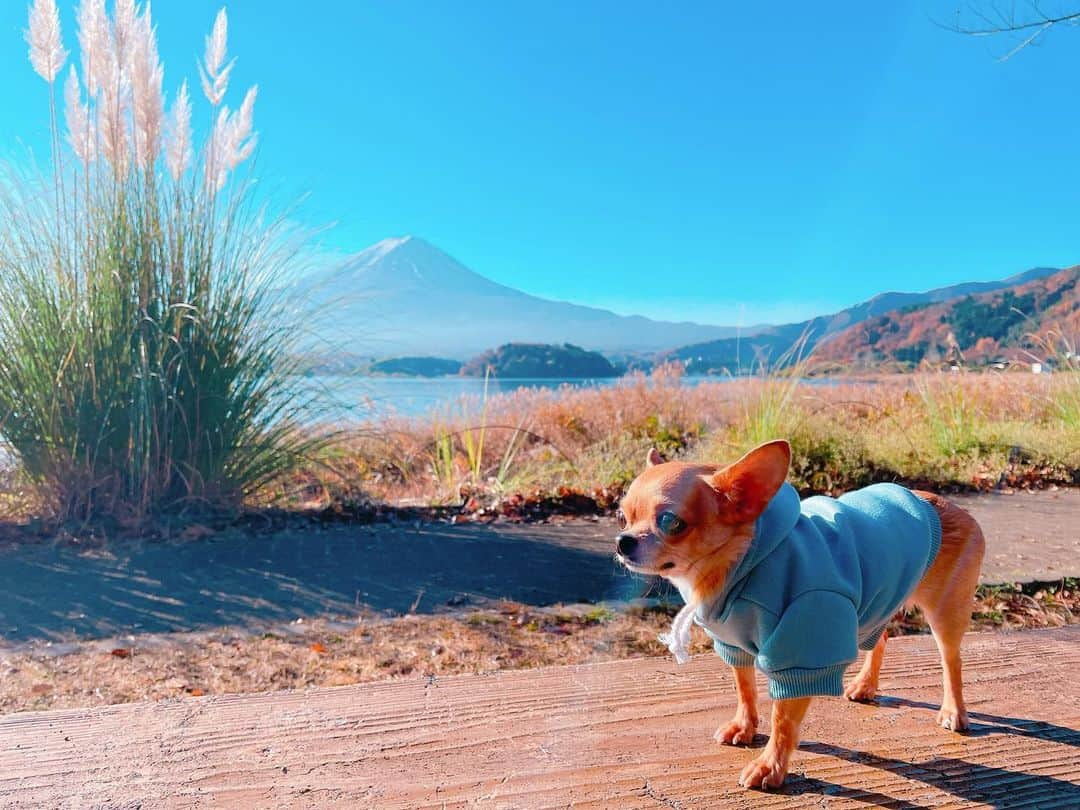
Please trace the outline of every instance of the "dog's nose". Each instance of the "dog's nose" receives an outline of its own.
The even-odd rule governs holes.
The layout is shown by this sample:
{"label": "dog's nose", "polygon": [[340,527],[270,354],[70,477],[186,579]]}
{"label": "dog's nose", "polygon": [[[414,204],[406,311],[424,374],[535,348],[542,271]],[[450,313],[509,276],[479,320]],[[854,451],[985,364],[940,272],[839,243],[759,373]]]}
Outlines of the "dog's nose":
{"label": "dog's nose", "polygon": [[625,557],[631,557],[638,546],[638,540],[635,536],[628,534],[620,534],[617,538],[617,549],[620,554]]}

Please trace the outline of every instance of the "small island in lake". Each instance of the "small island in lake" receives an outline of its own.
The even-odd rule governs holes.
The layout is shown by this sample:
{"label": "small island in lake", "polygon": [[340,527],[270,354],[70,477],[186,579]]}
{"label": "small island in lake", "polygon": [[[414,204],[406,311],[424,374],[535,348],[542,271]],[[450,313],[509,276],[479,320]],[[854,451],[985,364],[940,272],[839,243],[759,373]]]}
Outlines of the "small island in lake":
{"label": "small island in lake", "polygon": [[481,354],[464,364],[460,372],[462,376],[482,377],[490,370],[491,375],[502,378],[546,378],[550,379],[607,378],[619,376],[619,371],[601,354],[570,344],[555,345],[549,344],[509,343]]}
{"label": "small island in lake", "polygon": [[422,357],[405,357],[389,358],[372,362],[367,368],[368,374],[384,376],[400,376],[435,377],[456,375],[462,370],[462,362],[455,360],[436,357],[420,356]]}

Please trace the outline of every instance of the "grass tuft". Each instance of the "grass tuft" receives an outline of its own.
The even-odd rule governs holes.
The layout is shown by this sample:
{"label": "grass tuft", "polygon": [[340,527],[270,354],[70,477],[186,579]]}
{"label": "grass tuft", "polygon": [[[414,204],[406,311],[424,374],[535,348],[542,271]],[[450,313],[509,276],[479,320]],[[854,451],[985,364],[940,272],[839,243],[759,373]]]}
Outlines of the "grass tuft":
{"label": "grass tuft", "polygon": [[[301,391],[291,360],[296,326],[277,289],[299,255],[300,244],[283,220],[271,220],[255,203],[245,182],[224,185],[230,171],[246,156],[254,94],[250,91],[225,145],[211,141],[194,167],[165,161],[155,115],[139,106],[139,92],[113,100],[108,91],[124,74],[102,78],[84,106],[75,73],[68,102],[103,126],[70,138],[75,155],[62,152],[54,123],[54,165],[47,175],[9,165],[0,181],[0,434],[45,503],[62,519],[114,518],[137,523],[164,511],[235,503],[294,466],[321,441],[295,428],[310,398]],[[107,26],[106,39],[96,43],[121,66],[127,52]],[[137,30],[153,44],[149,7],[141,10]],[[151,61],[150,80],[161,81],[154,50]],[[108,150],[87,148],[114,135]],[[142,87],[160,105],[160,87]]]}

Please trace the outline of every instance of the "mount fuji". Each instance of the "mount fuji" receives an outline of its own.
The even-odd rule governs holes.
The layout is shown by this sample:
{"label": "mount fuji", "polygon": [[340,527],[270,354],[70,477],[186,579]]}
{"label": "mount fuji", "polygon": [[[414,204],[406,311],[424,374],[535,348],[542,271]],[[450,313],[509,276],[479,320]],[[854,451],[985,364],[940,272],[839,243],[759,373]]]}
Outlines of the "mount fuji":
{"label": "mount fuji", "polygon": [[383,240],[331,267],[304,278],[296,287],[312,310],[313,331],[345,355],[375,357],[422,355],[467,359],[490,348],[510,342],[573,344],[609,354],[651,353],[689,344],[735,336],[736,328],[656,321],[640,316],[621,316],[606,310],[537,297],[487,279],[421,238],[408,236]]}

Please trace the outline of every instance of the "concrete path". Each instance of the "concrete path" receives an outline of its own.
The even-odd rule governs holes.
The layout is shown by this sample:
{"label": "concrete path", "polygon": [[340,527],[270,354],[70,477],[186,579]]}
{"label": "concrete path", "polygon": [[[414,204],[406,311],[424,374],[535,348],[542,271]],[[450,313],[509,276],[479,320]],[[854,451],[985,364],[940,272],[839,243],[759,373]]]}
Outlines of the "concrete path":
{"label": "concrete path", "polygon": [[[257,537],[236,533],[187,542],[118,543],[98,552],[51,544],[0,547],[0,644],[42,639],[99,638],[128,634],[185,631],[227,626],[274,624],[317,615],[355,615],[359,610],[433,612],[492,599],[508,599],[536,605],[630,599],[656,588],[650,583],[630,576],[611,561],[614,521],[578,521],[537,525],[448,525],[431,523],[331,527]],[[983,524],[990,544],[982,579],[992,583],[1080,576],[1080,489],[1051,492],[958,498]]]}
{"label": "concrete path", "polygon": [[982,581],[996,584],[1013,582],[1050,581],[1067,576],[1080,576],[1080,489],[1040,492],[1025,492],[954,496],[952,500],[972,513],[983,527],[987,540],[987,552],[982,571]]}
{"label": "concrete path", "polygon": [[734,711],[730,677],[715,655],[700,656],[682,668],[667,660],[651,659],[427,680],[419,679],[296,693],[229,696],[83,710],[11,715],[0,719],[0,806],[66,808],[302,807],[397,808],[618,808],[622,809],[923,807],[1080,808],[1080,627],[1059,630],[968,636],[965,642],[966,688],[973,727],[967,736],[945,731],[933,722],[940,697],[938,655],[929,636],[892,640],[885,661],[879,706],[851,704],[841,698],[820,699],[812,706],[788,784],[781,793],[750,793],[735,786],[739,771],[757,751],[721,746],[711,740],[715,727]]}

